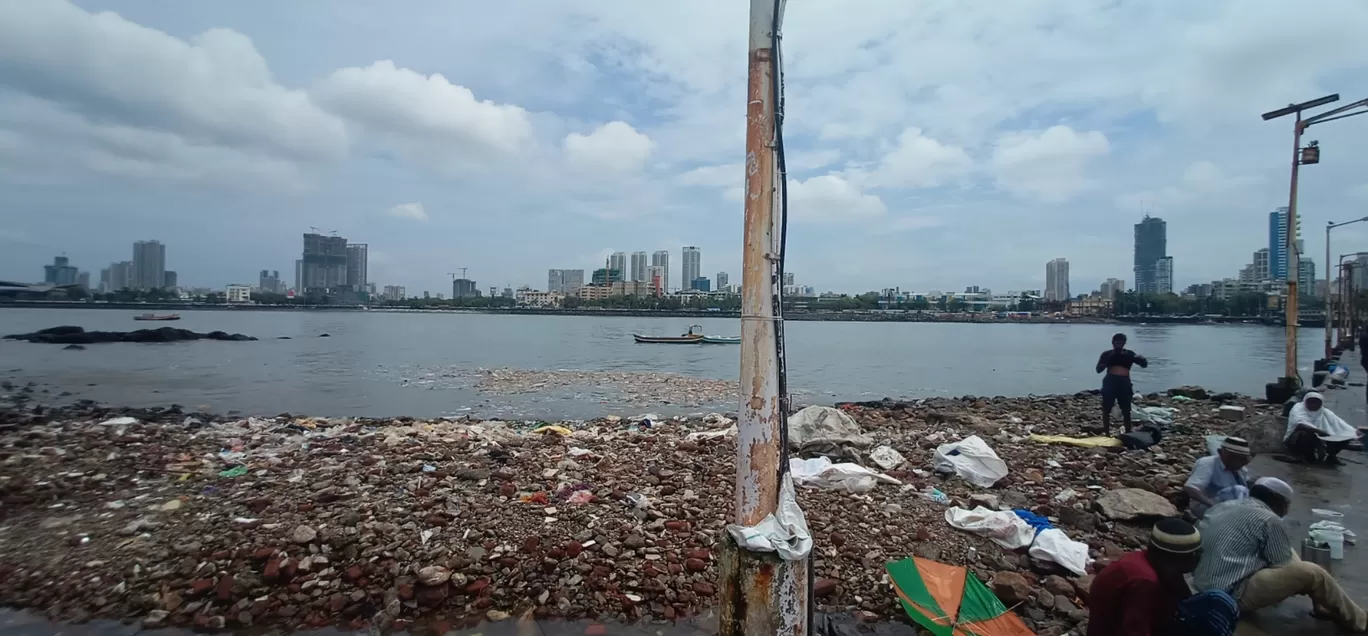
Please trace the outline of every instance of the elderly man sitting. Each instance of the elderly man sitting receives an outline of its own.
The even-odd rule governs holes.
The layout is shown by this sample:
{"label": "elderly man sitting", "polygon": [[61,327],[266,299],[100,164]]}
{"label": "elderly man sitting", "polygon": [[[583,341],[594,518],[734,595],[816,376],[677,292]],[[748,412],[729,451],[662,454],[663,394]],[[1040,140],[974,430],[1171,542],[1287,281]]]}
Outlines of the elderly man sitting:
{"label": "elderly man sitting", "polygon": [[1249,474],[1246,467],[1251,457],[1250,447],[1247,441],[1241,438],[1229,437],[1224,440],[1216,456],[1209,456],[1198,459],[1190,476],[1183,487],[1190,499],[1189,511],[1198,519],[1202,518],[1208,509],[1219,503],[1248,497]]}
{"label": "elderly man sitting", "polygon": [[1358,437],[1359,433],[1356,429],[1323,405],[1322,394],[1313,391],[1305,394],[1301,403],[1295,405],[1289,413],[1284,442],[1292,455],[1305,462],[1339,465],[1337,455]]}
{"label": "elderly man sitting", "polygon": [[1194,586],[1200,590],[1221,590],[1236,598],[1241,612],[1250,612],[1272,606],[1292,596],[1309,595],[1319,616],[1333,620],[1344,630],[1355,633],[1368,632],[1368,613],[1353,602],[1328,572],[1318,565],[1298,560],[1293,551],[1293,545],[1282,519],[1288,512],[1293,494],[1292,488],[1280,479],[1266,477],[1258,480],[1250,489],[1250,498],[1221,503],[1208,510],[1198,527],[1203,538],[1204,554],[1194,573]]}

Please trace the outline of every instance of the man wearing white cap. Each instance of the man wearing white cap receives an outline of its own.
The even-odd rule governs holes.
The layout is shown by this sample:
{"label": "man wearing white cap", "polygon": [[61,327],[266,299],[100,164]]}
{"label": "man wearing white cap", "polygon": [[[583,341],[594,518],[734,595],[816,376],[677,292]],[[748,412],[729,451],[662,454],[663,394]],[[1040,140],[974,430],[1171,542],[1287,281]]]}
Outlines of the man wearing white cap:
{"label": "man wearing white cap", "polygon": [[1318,565],[1301,561],[1294,555],[1292,542],[1281,519],[1287,515],[1294,492],[1290,485],[1276,478],[1266,477],[1257,480],[1251,488],[1249,498],[1221,503],[1208,510],[1198,527],[1202,535],[1205,551],[1194,575],[1194,585],[1199,590],[1220,590],[1228,593],[1238,601],[1241,612],[1251,612],[1274,605],[1293,596],[1310,595],[1318,615],[1334,621],[1344,630],[1354,633],[1368,632],[1368,614],[1351,600],[1330,574]]}
{"label": "man wearing white cap", "polygon": [[1234,437],[1226,437],[1216,455],[1198,459],[1190,476],[1183,487],[1191,501],[1188,509],[1199,520],[1209,508],[1221,502],[1244,498],[1248,495],[1249,476],[1247,466],[1251,457],[1250,446],[1245,439]]}

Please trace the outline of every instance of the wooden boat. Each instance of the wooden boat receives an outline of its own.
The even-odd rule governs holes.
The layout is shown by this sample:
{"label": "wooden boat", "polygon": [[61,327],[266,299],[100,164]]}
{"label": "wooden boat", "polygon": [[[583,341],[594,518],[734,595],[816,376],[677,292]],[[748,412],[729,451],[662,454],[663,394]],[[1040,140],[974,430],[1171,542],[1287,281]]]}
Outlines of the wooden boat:
{"label": "wooden boat", "polygon": [[181,319],[178,314],[160,315],[149,313],[145,313],[134,317],[134,320],[141,321],[173,321]]}
{"label": "wooden boat", "polygon": [[638,334],[632,334],[636,343],[655,344],[692,344],[701,343],[705,339],[704,335],[696,331],[702,328],[698,325],[694,325],[689,328],[689,331],[682,335],[677,337],[645,336]]}
{"label": "wooden boat", "polygon": [[708,344],[740,344],[741,340],[739,336],[735,337],[717,336],[710,336],[704,335],[702,342]]}

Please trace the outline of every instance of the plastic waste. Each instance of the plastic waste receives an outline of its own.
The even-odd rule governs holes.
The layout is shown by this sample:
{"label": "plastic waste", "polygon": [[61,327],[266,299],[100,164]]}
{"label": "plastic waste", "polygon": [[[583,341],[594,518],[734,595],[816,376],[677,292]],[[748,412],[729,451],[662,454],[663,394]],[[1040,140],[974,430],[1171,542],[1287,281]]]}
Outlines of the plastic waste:
{"label": "plastic waste", "polygon": [[1036,530],[1014,513],[1009,511],[993,511],[980,506],[971,510],[955,507],[948,509],[944,515],[948,524],[957,529],[988,538],[1006,549],[1014,550],[1030,546],[1036,537]]}
{"label": "plastic waste", "polygon": [[686,441],[694,441],[714,439],[729,437],[734,437],[737,433],[737,429],[734,424],[729,428],[720,430],[704,431],[689,433],[686,437]]}
{"label": "plastic waste", "polygon": [[435,472],[437,470],[436,466],[428,464],[424,464],[422,467],[422,472],[427,473]]}
{"label": "plastic waste", "polygon": [[139,422],[136,418],[124,416],[125,417],[118,417],[102,421],[100,424],[104,426],[125,426],[137,424]]}
{"label": "plastic waste", "polygon": [[797,502],[792,481],[786,480],[781,484],[778,513],[771,513],[754,526],[727,525],[726,529],[739,545],[751,551],[764,552],[775,552],[783,559],[793,561],[805,559],[811,551],[813,543],[804,515]]}
{"label": "plastic waste", "polygon": [[973,485],[985,488],[991,487],[1000,479],[1008,474],[1008,466],[979,436],[971,436],[960,441],[938,446],[935,452],[934,468],[938,472],[956,474]]}
{"label": "plastic waste", "polygon": [[841,489],[854,493],[869,492],[880,482],[893,485],[901,485],[900,481],[854,463],[832,463],[828,457],[818,457],[809,459],[790,458],[790,473],[795,484],[827,489]]}
{"label": "plastic waste", "polygon": [[[1165,407],[1137,407],[1134,412],[1134,417],[1137,422],[1148,422],[1162,427],[1172,425],[1176,409]],[[1177,400],[1184,396],[1176,396],[1172,399]]]}
{"label": "plastic waste", "polygon": [[928,487],[920,494],[925,498],[935,503],[942,504],[950,504],[950,498],[943,492],[933,487]]}
{"label": "plastic waste", "polygon": [[1043,561],[1050,561],[1058,564],[1078,576],[1083,576],[1087,574],[1087,567],[1089,560],[1089,545],[1070,539],[1062,530],[1055,528],[1049,528],[1041,531],[1036,537],[1028,552],[1030,556]]}
{"label": "plastic waste", "polygon": [[651,508],[651,501],[643,494],[633,492],[625,494],[625,499],[633,506],[639,509],[644,510]]}
{"label": "plastic waste", "polygon": [[545,434],[546,433],[555,433],[562,436],[571,436],[573,432],[566,427],[554,425],[549,425],[537,428],[531,431],[531,433]]}
{"label": "plastic waste", "polygon": [[246,475],[249,471],[245,465],[239,465],[220,472],[218,476],[225,478],[234,478]]}
{"label": "plastic waste", "polygon": [[591,502],[594,496],[592,492],[588,490],[577,490],[568,497],[567,501],[572,504],[586,504]]}
{"label": "plastic waste", "polygon": [[788,421],[790,446],[797,449],[813,444],[829,444],[837,446],[846,446],[867,447],[872,445],[872,440],[863,434],[854,419],[846,413],[831,407],[811,405],[790,416]]}
{"label": "plastic waste", "polygon": [[906,461],[904,456],[890,446],[884,445],[876,448],[870,452],[869,459],[884,470],[893,470]]}

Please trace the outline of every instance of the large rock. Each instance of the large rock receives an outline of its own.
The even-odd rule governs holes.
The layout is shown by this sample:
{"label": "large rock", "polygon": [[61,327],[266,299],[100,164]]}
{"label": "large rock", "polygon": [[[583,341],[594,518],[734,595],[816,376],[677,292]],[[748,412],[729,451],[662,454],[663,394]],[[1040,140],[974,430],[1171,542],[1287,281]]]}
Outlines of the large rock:
{"label": "large rock", "polygon": [[993,575],[991,586],[992,591],[1003,603],[1009,607],[1023,603],[1031,598],[1033,590],[1031,585],[1024,576],[1016,572],[1000,571]]}
{"label": "large rock", "polygon": [[137,330],[128,332],[86,331],[80,326],[61,326],[24,334],[6,335],[4,339],[50,344],[72,344],[79,345],[116,342],[155,343],[207,339],[225,341],[253,341],[258,339],[241,334],[231,334],[221,331],[202,333],[170,327]]}
{"label": "large rock", "polygon": [[1097,509],[1105,516],[1113,520],[1130,520],[1134,519],[1177,516],[1179,512],[1173,504],[1163,497],[1148,491],[1134,488],[1123,488],[1103,493],[1096,502]]}
{"label": "large rock", "polygon": [[1202,387],[1189,385],[1172,388],[1166,392],[1169,397],[1181,396],[1197,400],[1206,400],[1210,398],[1209,392]]}
{"label": "large rock", "polygon": [[1283,437],[1286,431],[1286,419],[1274,413],[1260,415],[1249,419],[1232,430],[1230,435],[1248,440],[1251,450],[1255,454],[1275,454],[1284,452]]}

